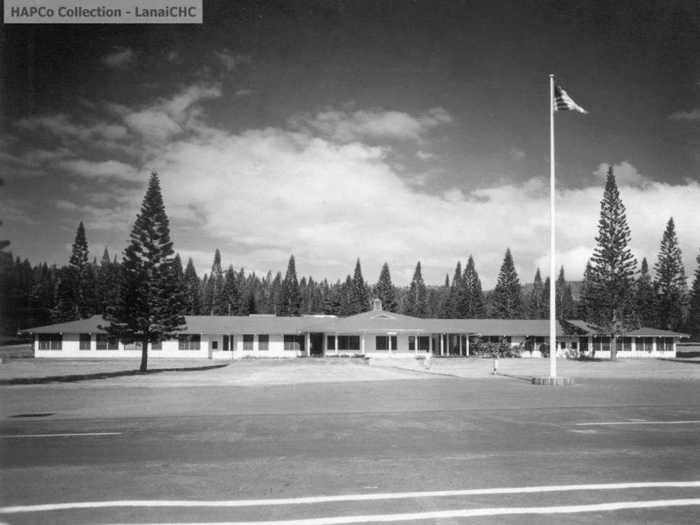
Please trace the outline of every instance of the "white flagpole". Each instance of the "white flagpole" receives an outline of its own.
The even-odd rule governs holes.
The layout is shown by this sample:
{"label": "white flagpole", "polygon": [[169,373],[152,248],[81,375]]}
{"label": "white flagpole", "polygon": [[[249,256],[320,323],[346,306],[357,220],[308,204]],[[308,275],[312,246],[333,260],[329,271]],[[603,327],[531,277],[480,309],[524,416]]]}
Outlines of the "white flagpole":
{"label": "white flagpole", "polygon": [[550,264],[549,309],[550,313],[549,326],[549,348],[550,378],[556,378],[557,374],[556,359],[557,348],[556,333],[556,297],[555,236],[555,150],[554,127],[554,74],[549,74],[549,82],[550,136]]}

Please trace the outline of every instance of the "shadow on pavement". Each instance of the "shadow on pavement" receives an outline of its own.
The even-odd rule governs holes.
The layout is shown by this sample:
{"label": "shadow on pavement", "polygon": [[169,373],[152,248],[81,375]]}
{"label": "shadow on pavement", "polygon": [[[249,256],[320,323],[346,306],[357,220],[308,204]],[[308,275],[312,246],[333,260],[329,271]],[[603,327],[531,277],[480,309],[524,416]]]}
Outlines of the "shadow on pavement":
{"label": "shadow on pavement", "polygon": [[533,375],[519,375],[509,374],[500,372],[496,372],[498,373],[492,375],[505,377],[520,380],[531,384]]}
{"label": "shadow on pavement", "polygon": [[180,372],[203,371],[221,368],[228,366],[228,363],[212,365],[195,367],[157,368],[142,372],[139,370],[125,370],[109,372],[100,372],[88,374],[75,374],[54,376],[36,377],[16,378],[0,380],[0,385],[13,385],[42,384],[56,382],[74,382],[130,376],[134,376],[154,374],[165,372]]}

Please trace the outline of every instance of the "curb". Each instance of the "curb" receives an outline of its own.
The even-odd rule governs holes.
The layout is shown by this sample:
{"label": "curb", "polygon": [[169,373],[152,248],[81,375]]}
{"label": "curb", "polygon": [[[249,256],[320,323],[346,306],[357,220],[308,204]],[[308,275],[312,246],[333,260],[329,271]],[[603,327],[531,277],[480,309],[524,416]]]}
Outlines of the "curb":
{"label": "curb", "polygon": [[531,380],[531,384],[535,385],[552,386],[569,386],[575,384],[574,379],[570,377],[533,377]]}

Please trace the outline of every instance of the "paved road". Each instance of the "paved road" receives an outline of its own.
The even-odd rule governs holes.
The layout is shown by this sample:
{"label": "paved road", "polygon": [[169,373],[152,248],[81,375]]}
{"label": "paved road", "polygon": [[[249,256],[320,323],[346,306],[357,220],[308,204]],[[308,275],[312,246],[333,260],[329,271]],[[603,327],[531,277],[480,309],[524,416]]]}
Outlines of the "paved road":
{"label": "paved road", "polygon": [[[87,386],[8,387],[1,390],[0,432],[3,521],[10,523],[90,523],[233,522],[389,515],[408,523],[424,517],[426,523],[697,523],[700,512],[700,488],[686,483],[700,480],[700,399],[697,381],[588,381],[570,388],[537,387],[507,377],[482,380],[438,379],[316,384],[245,388],[94,388]],[[146,499],[135,507],[14,509],[10,506],[102,501],[117,502]],[[687,486],[619,486],[593,490],[588,484],[685,482]],[[513,487],[509,494],[433,492]],[[317,501],[302,498],[358,494],[353,500]],[[532,516],[516,509],[537,506],[548,514]],[[182,507],[195,501],[220,502],[218,507]],[[295,498],[272,506],[270,498]],[[181,500],[164,507],[144,506],[162,504],[164,500]],[[240,500],[265,499],[242,507]],[[635,508],[614,510],[623,501]],[[373,501],[366,495],[389,494]],[[576,490],[563,490],[562,485],[577,485]],[[636,508],[642,505],[664,505],[656,508]],[[534,487],[552,486],[548,492]]]}

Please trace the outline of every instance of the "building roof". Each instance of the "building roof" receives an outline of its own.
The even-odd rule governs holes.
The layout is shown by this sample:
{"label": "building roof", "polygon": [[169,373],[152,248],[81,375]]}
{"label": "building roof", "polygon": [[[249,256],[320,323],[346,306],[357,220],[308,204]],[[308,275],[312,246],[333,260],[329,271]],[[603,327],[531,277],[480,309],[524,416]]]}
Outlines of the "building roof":
{"label": "building roof", "polygon": [[[346,317],[308,315],[293,317],[285,317],[270,315],[232,316],[186,316],[186,329],[181,333],[208,334],[241,334],[245,333],[300,334],[308,332],[317,332],[345,334],[408,332],[417,334],[447,333],[492,336],[522,336],[545,337],[549,336],[549,320],[501,319],[450,319],[418,318],[386,311],[377,310]],[[61,333],[106,333],[101,327],[108,323],[100,316],[96,315],[90,318],[25,329],[21,333],[34,334]],[[597,335],[605,333],[598,328],[581,320],[567,320],[557,322],[557,336]],[[682,333],[644,327],[623,334],[634,337],[688,337]]]}

